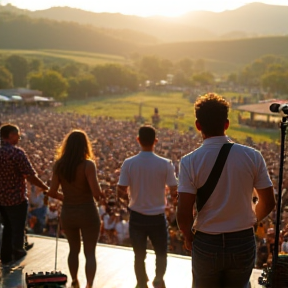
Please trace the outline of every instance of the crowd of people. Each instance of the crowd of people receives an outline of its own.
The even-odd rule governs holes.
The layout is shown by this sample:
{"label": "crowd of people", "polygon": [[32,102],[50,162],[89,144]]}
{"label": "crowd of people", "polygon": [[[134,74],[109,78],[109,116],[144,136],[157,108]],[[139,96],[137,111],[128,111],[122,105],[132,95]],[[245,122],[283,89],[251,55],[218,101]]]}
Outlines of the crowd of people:
{"label": "crowd of people", "polygon": [[[105,197],[100,199],[98,208],[101,221],[100,235],[99,242],[113,244],[130,246],[128,229],[129,223],[129,214],[127,210],[128,202],[118,201],[116,194],[116,189],[119,178],[121,165],[125,159],[139,153],[139,145],[135,138],[140,124],[133,121],[121,121],[108,117],[99,117],[93,118],[86,115],[79,115],[75,113],[55,113],[53,110],[31,107],[29,111],[20,108],[5,112],[0,111],[1,123],[9,122],[19,126],[21,133],[21,140],[18,146],[23,147],[39,177],[49,186],[51,181],[52,169],[55,158],[55,152],[65,134],[74,129],[83,129],[88,135],[93,147],[99,182]],[[52,198],[46,199],[41,190],[33,185],[28,185],[29,199],[29,204],[27,220],[27,232],[55,236],[57,232],[58,218],[61,208],[61,202]],[[158,128],[157,133],[159,141],[155,148],[155,152],[161,156],[171,159],[175,168],[176,177],[179,172],[179,164],[181,157],[200,146],[202,142],[201,135],[193,130],[183,133],[176,130],[164,128]],[[260,224],[256,232],[259,249],[257,267],[262,267],[263,263],[271,258],[274,237],[275,210]],[[185,248],[182,234],[176,224],[176,206],[175,199],[171,199],[167,190],[166,216],[169,234],[168,247],[170,253],[186,255],[191,255]],[[277,196],[279,161],[279,145],[275,143],[254,143],[252,138],[247,138],[245,144],[260,150],[264,158]],[[288,167],[288,163],[285,162],[284,171],[283,194],[283,207],[280,243],[283,252],[287,252],[288,222],[288,182],[285,178]],[[64,232],[60,230],[60,237],[65,237]],[[260,250],[263,246],[269,248]]]}

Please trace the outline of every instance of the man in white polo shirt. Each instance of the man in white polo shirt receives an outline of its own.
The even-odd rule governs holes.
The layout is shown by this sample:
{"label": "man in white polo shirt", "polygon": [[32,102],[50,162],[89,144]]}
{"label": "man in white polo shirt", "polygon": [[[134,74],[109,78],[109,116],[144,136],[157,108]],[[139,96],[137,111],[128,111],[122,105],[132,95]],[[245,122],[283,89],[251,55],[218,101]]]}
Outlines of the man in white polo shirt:
{"label": "man in white polo shirt", "polygon": [[[195,103],[196,127],[201,133],[204,141],[200,147],[181,159],[178,190],[179,194],[177,214],[178,225],[185,237],[185,242],[187,249],[192,250],[192,261],[193,287],[198,288],[244,288],[248,287],[251,273],[254,266],[256,249],[253,225],[267,216],[275,206],[275,201],[273,189],[264,160],[260,152],[252,148],[234,143],[230,150],[221,174],[217,179],[215,188],[210,190],[214,193],[208,195],[206,203],[202,205],[202,210],[198,205],[199,201],[209,189],[203,189],[221,148],[225,144],[232,141],[224,134],[229,125],[228,115],[229,109],[229,103],[220,96],[211,93],[197,99]],[[252,208],[252,193],[255,188],[257,192],[259,200],[255,213]],[[197,205],[197,211],[195,220],[192,213],[195,201]]]}
{"label": "man in white polo shirt", "polygon": [[137,288],[146,288],[148,280],[145,267],[147,236],[151,240],[156,256],[156,275],[153,281],[154,288],[165,288],[165,284],[163,278],[166,270],[167,260],[167,230],[165,212],[166,201],[165,188],[167,184],[170,188],[170,194],[174,197],[177,191],[177,181],[174,171],[174,167],[171,160],[157,156],[154,152],[154,147],[157,141],[155,130],[152,126],[141,126],[137,139],[141,147],[141,152],[137,155],[125,160],[121,168],[120,177],[117,189],[118,197],[128,199],[127,189],[129,186],[129,206],[130,214],[129,229],[130,237],[135,256],[134,268],[137,280]]}

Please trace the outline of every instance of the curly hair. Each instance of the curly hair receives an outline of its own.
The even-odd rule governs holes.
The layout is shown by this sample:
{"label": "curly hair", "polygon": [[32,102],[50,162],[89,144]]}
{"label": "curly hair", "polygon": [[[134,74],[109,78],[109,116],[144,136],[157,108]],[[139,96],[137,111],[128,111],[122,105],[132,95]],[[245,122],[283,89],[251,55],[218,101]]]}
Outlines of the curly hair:
{"label": "curly hair", "polygon": [[196,101],[194,105],[196,118],[200,124],[202,132],[207,136],[211,137],[213,136],[217,136],[221,135],[224,131],[224,126],[228,119],[229,107],[229,103],[221,96],[213,93],[209,93],[199,97]]}

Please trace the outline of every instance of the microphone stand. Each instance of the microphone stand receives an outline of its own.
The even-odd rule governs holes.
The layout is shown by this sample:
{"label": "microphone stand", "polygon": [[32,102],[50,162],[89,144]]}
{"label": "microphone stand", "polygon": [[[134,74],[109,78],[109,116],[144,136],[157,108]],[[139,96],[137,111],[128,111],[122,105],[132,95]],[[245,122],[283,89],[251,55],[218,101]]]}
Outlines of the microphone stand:
{"label": "microphone stand", "polygon": [[[286,129],[288,125],[286,117],[283,117],[281,122],[280,123],[281,135],[281,139],[280,160],[279,174],[278,185],[278,189],[277,210],[276,216],[275,231],[275,243],[273,256],[272,261],[272,273],[275,275],[278,260],[279,244],[280,228],[280,224],[281,218],[280,220],[281,212],[282,192],[283,172],[284,160],[285,156],[284,153],[285,147],[285,143]],[[272,281],[273,287],[277,288],[276,287],[273,283],[275,281]]]}

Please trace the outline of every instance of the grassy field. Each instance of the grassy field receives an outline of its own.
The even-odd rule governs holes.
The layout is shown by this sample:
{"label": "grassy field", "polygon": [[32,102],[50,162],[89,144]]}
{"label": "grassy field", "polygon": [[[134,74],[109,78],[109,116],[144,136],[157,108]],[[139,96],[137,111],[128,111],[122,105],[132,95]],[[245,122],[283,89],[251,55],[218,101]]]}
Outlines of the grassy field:
{"label": "grassy field", "polygon": [[31,58],[36,58],[41,60],[45,63],[45,60],[52,61],[71,61],[93,66],[99,65],[107,63],[113,63],[126,64],[125,58],[120,56],[114,55],[94,53],[85,52],[77,51],[55,50],[16,50],[10,49],[8,50],[0,49],[0,54],[4,54],[8,56],[12,54],[19,54],[26,57]]}
{"label": "grassy field", "polygon": [[[160,127],[174,128],[174,123],[178,123],[178,129],[184,133],[192,126],[194,128],[195,117],[194,116],[193,103],[190,103],[188,99],[183,97],[181,93],[149,92],[140,92],[135,94],[116,96],[103,96],[92,99],[79,101],[72,101],[67,103],[67,105],[57,108],[57,112],[72,112],[94,116],[110,116],[120,120],[134,120],[134,116],[139,114],[140,103],[142,107],[142,115],[146,120],[147,123],[151,123],[151,117],[154,112],[154,108],[157,107],[161,118]],[[279,131],[267,130],[263,130],[240,126],[238,123],[238,112],[231,110],[230,113],[230,127],[227,132],[230,137],[239,141],[243,141],[248,136],[252,137],[255,142],[260,142],[265,141],[269,142],[278,141],[279,135]],[[213,121],[213,115],[211,115],[211,121]]]}

